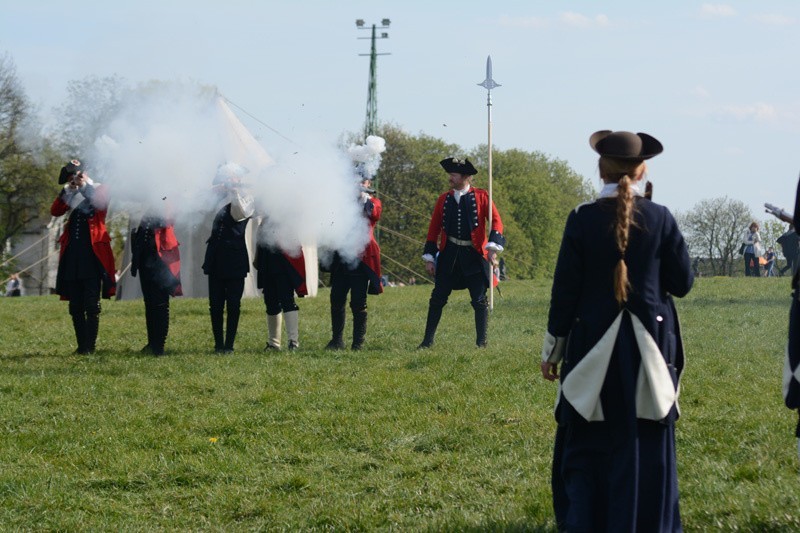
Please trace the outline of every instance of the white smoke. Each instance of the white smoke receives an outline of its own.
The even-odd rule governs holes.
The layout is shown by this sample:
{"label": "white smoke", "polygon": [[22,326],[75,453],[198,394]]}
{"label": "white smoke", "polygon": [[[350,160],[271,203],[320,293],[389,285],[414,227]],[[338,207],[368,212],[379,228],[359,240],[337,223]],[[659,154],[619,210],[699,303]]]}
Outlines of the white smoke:
{"label": "white smoke", "polygon": [[91,161],[91,178],[109,185],[114,208],[130,212],[134,218],[147,210],[159,212],[167,205],[177,224],[210,229],[211,219],[221,199],[212,193],[212,181],[220,165],[237,164],[249,170],[243,179],[246,191],[254,196],[257,210],[253,225],[263,216],[270,222],[262,237],[290,253],[299,253],[301,247],[318,248],[323,259],[337,250],[345,261],[354,262],[369,241],[369,225],[363,215],[355,176],[360,173],[372,177],[377,171],[385,144],[383,138],[370,136],[364,146],[353,145],[345,152],[332,140],[309,138],[285,153],[274,152],[269,155],[236,118],[215,89],[182,83],[156,82],[130,92],[117,113],[97,139],[87,159]]}
{"label": "white smoke", "polygon": [[348,153],[356,165],[357,170],[362,177],[372,179],[378,171],[382,159],[381,155],[385,150],[385,140],[378,136],[371,135],[367,137],[364,145],[351,145],[348,149]]}
{"label": "white smoke", "polygon": [[92,153],[88,154],[94,168],[94,179],[109,184],[112,198],[118,209],[127,210],[161,209],[166,203],[170,205],[176,218],[193,215],[207,205],[212,181],[218,166],[226,161],[225,144],[221,142],[220,114],[215,105],[217,97],[215,90],[192,85],[160,83],[146,86],[128,93],[116,115],[111,118],[104,131],[95,141]]}

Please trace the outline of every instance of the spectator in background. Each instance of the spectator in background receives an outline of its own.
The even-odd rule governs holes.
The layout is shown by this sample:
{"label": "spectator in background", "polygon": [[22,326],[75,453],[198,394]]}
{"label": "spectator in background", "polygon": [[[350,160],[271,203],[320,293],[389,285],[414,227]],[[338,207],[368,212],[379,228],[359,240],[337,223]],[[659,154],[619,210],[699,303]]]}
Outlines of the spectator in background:
{"label": "spectator in background", "polygon": [[776,257],[773,247],[769,247],[766,252],[764,256],[765,264],[765,277],[772,277],[776,276],[774,269]]}
{"label": "spectator in background", "polygon": [[21,296],[21,283],[18,274],[14,273],[10,277],[6,286],[6,296],[11,297],[17,297]]}
{"label": "spectator in background", "polygon": [[754,221],[750,225],[743,239],[744,248],[745,276],[750,277],[760,277],[760,272],[759,259],[763,254],[763,247],[760,235],[758,231],[759,227],[758,223]]}

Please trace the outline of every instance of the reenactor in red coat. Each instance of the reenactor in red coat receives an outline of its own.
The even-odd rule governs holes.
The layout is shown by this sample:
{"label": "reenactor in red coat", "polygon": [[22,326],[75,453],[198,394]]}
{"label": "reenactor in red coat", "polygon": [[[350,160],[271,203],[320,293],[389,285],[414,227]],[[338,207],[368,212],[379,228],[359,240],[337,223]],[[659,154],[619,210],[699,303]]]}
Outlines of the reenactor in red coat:
{"label": "reenactor in red coat", "polygon": [[275,242],[274,234],[275,226],[271,224],[268,216],[264,216],[259,226],[255,265],[257,270],[257,287],[262,289],[266,310],[268,337],[265,350],[280,350],[281,346],[282,322],[285,322],[288,340],[287,349],[294,350],[299,348],[299,308],[295,301],[295,293],[300,297],[307,295],[305,279],[305,261],[301,250],[296,254],[290,254],[280,249]]}
{"label": "reenactor in red coat", "polygon": [[[470,293],[475,320],[477,347],[485,347],[488,325],[488,304],[486,293],[489,284],[494,282],[492,265],[496,253],[502,251],[505,244],[502,221],[494,204],[490,205],[488,191],[472,187],[471,179],[478,172],[469,160],[450,157],[441,161],[441,165],[448,174],[451,190],[439,196],[432,215],[423,254],[427,272],[435,277],[435,285],[430,298],[424,339],[418,348],[430,348],[433,344],[436,331],[443,309],[452,291],[467,288]],[[487,239],[486,226],[490,208],[492,215],[492,225]]]}
{"label": "reenactor in red coat", "polygon": [[76,159],[71,161],[60,170],[59,183],[65,185],[51,206],[51,215],[56,217],[69,213],[68,221],[60,238],[60,252],[56,283],[56,292],[64,300],[69,301],[69,311],[72,319],[78,347],[75,353],[86,354],[95,352],[99,326],[99,316],[101,312],[100,297],[109,298],[115,294],[116,286],[114,258],[105,222],[108,204],[108,192],[105,186],[94,182],[82,169],[80,161]]}
{"label": "reenactor in red coat", "polygon": [[355,265],[348,264],[335,252],[331,267],[331,292],[330,296],[331,312],[332,337],[325,349],[334,350],[344,349],[343,333],[345,324],[347,292],[351,292],[350,305],[353,316],[353,332],[351,350],[360,350],[363,346],[367,329],[367,294],[379,294],[383,292],[381,280],[380,248],[374,236],[374,228],[382,215],[382,202],[372,196],[371,179],[367,178],[361,181],[361,191],[360,198],[363,216],[367,218],[369,225],[370,240],[360,255],[359,260]]}
{"label": "reenactor in red coat", "polygon": [[173,221],[151,209],[143,216],[137,229],[132,232],[132,261],[131,274],[135,277],[138,272],[144,301],[147,336],[148,342],[141,352],[156,355],[163,355],[169,328],[169,308],[170,296],[182,296],[180,277],[180,264],[179,243],[175,234]]}

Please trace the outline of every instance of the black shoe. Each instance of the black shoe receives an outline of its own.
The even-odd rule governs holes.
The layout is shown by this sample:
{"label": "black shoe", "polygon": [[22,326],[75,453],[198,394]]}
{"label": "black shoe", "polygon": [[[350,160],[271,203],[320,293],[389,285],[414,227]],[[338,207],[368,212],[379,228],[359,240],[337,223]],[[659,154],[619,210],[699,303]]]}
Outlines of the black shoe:
{"label": "black shoe", "polygon": [[345,348],[344,342],[341,340],[332,340],[326,345],[325,349],[328,350],[344,350]]}
{"label": "black shoe", "polygon": [[289,341],[288,345],[288,349],[289,351],[293,351],[299,349],[299,343],[298,343],[294,341]]}
{"label": "black shoe", "polygon": [[[266,351],[280,351],[280,348],[267,343],[264,349]],[[290,348],[291,350],[291,346],[290,344]]]}
{"label": "black shoe", "polygon": [[153,353],[153,349],[152,349],[150,344],[146,344],[140,351],[140,353],[145,354],[151,354]]}
{"label": "black shoe", "polygon": [[432,347],[433,345],[433,341],[424,341],[416,348],[419,350],[428,349]]}

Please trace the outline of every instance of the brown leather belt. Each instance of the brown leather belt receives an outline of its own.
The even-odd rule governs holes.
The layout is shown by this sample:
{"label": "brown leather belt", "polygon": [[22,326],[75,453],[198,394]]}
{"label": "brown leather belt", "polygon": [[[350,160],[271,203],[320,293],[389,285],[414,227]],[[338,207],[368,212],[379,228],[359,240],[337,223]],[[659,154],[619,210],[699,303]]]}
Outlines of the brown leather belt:
{"label": "brown leather belt", "polygon": [[448,236],[447,240],[457,245],[462,246],[467,246],[471,247],[473,244],[471,240],[466,240],[458,239],[454,237],[450,236]]}

